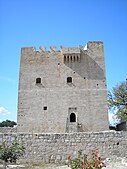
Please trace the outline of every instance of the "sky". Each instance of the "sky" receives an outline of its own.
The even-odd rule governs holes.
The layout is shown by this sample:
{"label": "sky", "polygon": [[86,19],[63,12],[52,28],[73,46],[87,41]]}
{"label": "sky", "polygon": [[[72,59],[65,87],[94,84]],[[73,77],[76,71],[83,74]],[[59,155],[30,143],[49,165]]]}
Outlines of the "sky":
{"label": "sky", "polygon": [[[121,82],[126,80],[127,76],[127,56],[126,52],[127,48],[127,0],[56,0],[0,0],[0,122],[7,119],[16,121],[17,119],[18,86],[19,75],[20,57],[20,52],[22,47],[26,47],[35,46],[38,51],[40,46],[46,46],[47,50],[51,46],[56,46],[60,50],[60,46],[71,47],[75,47],[80,45],[85,46],[88,41],[103,41],[104,45],[104,50],[106,70],[107,86],[107,90],[111,90],[115,86]],[[110,114],[109,118],[111,119],[112,115]]]}

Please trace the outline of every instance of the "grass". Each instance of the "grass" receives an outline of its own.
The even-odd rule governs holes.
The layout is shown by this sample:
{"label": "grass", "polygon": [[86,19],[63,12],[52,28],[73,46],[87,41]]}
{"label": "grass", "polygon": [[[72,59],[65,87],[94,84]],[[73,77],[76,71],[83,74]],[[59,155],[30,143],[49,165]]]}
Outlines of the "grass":
{"label": "grass", "polygon": [[[50,163],[38,162],[28,162],[22,163],[24,162],[18,162],[16,165],[18,165],[17,168],[15,166],[14,169],[42,169],[46,167],[47,169],[47,167],[51,167],[54,168],[52,167],[62,166],[59,164]],[[16,164],[7,164],[10,165],[14,165]],[[20,165],[24,166],[26,167],[21,167]],[[1,166],[0,169],[2,169]],[[2,165],[2,162],[1,163]]]}
{"label": "grass", "polygon": [[47,164],[43,162],[31,162],[23,164],[25,167],[22,168],[21,166],[19,169],[32,169],[37,168],[40,169],[38,168],[42,169],[40,168],[51,167],[56,167],[61,165],[59,164],[49,163]]}

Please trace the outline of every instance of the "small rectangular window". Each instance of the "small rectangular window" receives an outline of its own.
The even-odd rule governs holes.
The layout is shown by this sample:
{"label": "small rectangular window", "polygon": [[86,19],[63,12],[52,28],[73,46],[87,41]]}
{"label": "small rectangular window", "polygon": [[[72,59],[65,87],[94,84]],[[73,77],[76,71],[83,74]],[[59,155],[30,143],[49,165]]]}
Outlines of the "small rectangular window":
{"label": "small rectangular window", "polygon": [[36,84],[41,84],[41,78],[36,78]]}
{"label": "small rectangular window", "polygon": [[43,106],[45,107],[42,109],[47,110],[47,106]]}
{"label": "small rectangular window", "polygon": [[67,77],[67,83],[72,83],[72,77]]}

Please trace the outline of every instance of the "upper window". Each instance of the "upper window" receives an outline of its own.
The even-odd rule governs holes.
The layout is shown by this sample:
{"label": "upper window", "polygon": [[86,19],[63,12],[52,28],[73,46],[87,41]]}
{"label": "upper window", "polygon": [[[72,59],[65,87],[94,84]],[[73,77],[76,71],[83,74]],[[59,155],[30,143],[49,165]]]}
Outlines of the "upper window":
{"label": "upper window", "polygon": [[41,78],[36,78],[36,84],[40,84],[41,82]]}
{"label": "upper window", "polygon": [[67,83],[72,83],[72,77],[67,77]]}

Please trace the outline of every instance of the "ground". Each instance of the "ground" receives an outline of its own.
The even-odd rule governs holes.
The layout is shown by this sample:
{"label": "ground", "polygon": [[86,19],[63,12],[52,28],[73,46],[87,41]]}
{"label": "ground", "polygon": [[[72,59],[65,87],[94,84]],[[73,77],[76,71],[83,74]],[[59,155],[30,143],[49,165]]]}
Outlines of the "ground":
{"label": "ground", "polygon": [[[70,168],[66,165],[62,166],[57,164],[58,165],[54,164],[50,164],[38,163],[34,164],[36,163],[28,163],[30,164],[26,163],[28,164],[16,165],[9,165],[7,169],[72,169]],[[117,158],[109,159],[105,161],[106,165],[106,168],[104,169],[127,169],[127,157],[125,158]],[[2,165],[0,165],[0,169],[3,169]]]}

